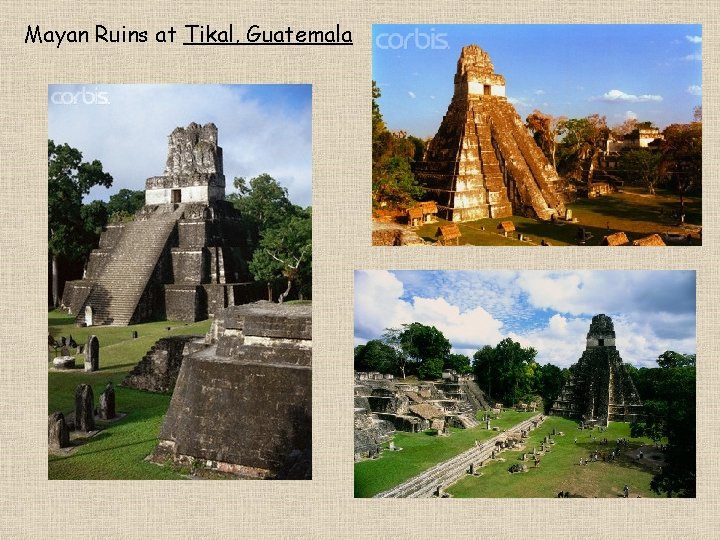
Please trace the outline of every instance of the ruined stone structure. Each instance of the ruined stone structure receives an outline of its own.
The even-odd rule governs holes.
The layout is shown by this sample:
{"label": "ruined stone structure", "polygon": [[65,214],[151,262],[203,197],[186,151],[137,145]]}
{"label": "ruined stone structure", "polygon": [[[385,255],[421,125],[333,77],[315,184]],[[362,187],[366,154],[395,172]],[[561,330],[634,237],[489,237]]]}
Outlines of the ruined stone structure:
{"label": "ruined stone structure", "polygon": [[453,221],[464,221],[520,215],[549,220],[554,213],[558,218],[565,215],[564,203],[558,191],[561,182],[556,172],[533,140],[520,117],[505,96],[505,78],[495,72],[488,54],[474,44],[462,48],[454,81],[454,95],[437,133],[428,146],[424,160],[415,166],[416,179],[427,188],[427,196],[437,202],[440,217]]}
{"label": "ruined stone structure", "polygon": [[260,302],[254,304],[229,307],[216,314],[210,333],[189,349],[195,351],[183,357],[172,399],[159,436],[160,442],[153,455],[153,460],[163,464],[168,459],[184,464],[199,460],[213,469],[246,477],[311,479],[312,339],[311,305],[282,305]]}
{"label": "ruined stone structure", "polygon": [[250,256],[246,244],[246,236],[236,210],[225,199],[225,178],[223,172],[222,150],[217,143],[218,132],[214,124],[199,125],[192,123],[185,128],[177,127],[170,136],[167,162],[164,175],[148,178],[146,182],[146,203],[132,222],[111,224],[101,235],[99,248],[91,252],[83,279],[66,283],[63,304],[79,323],[90,325],[125,325],[160,319],[191,321],[201,320],[227,306],[266,298],[266,285],[252,282],[246,262]]}
{"label": "ruined stone structure", "polygon": [[198,340],[199,336],[172,336],[159,339],[143,357],[140,361],[130,372],[121,383],[121,386],[159,393],[171,393],[175,386],[185,354],[189,354],[203,348],[202,344],[198,347],[194,342]]}
{"label": "ruined stone structure", "polygon": [[606,315],[600,314],[593,317],[587,336],[586,349],[578,362],[570,367],[570,379],[552,407],[551,414],[571,418],[578,418],[584,421],[607,426],[609,421],[635,421],[642,413],[642,404],[636,388],[625,367],[615,344],[615,333],[612,319]]}
{"label": "ruined stone structure", "polygon": [[379,452],[380,444],[389,439],[396,430],[414,432],[436,429],[441,431],[447,427],[472,428],[478,425],[475,415],[478,410],[490,408],[482,392],[474,381],[450,372],[444,373],[442,382],[427,382],[416,384],[409,384],[382,376],[376,377],[371,373],[357,372],[355,386],[355,460],[371,457]]}

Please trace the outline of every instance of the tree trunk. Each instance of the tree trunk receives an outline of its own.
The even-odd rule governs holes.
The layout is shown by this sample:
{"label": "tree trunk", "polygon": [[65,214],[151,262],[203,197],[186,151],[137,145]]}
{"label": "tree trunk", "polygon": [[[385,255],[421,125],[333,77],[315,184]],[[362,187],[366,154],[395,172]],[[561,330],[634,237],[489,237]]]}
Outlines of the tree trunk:
{"label": "tree trunk", "polygon": [[268,301],[272,302],[273,300],[272,295],[273,289],[272,284],[271,282],[267,282]]}
{"label": "tree trunk", "polygon": [[680,218],[682,221],[682,215],[683,217],[685,213],[684,208],[684,201],[683,192],[684,191],[680,190],[680,214],[681,218]]}
{"label": "tree trunk", "polygon": [[54,255],[52,257],[52,289],[53,303],[53,307],[58,307],[59,303],[58,269],[57,257],[58,256]]}
{"label": "tree trunk", "polygon": [[284,300],[288,295],[291,289],[291,283],[292,283],[290,279],[288,279],[287,286],[286,290],[279,296],[278,301],[279,304],[282,304]]}

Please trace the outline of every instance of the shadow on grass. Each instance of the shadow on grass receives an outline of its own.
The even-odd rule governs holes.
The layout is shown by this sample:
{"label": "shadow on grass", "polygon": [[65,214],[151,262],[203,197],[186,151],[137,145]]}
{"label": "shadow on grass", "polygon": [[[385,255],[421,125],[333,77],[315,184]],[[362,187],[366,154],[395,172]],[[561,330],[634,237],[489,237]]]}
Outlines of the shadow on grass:
{"label": "shadow on grass", "polygon": [[[50,462],[57,462],[70,459],[108,452],[112,452],[121,449],[146,444],[152,442],[157,442],[157,437],[120,445],[107,447],[100,449],[87,451],[80,453],[63,456],[54,456],[50,458]],[[107,438],[110,434],[101,433],[90,439],[87,444],[101,440],[103,435]],[[85,447],[86,443],[82,445],[77,445],[80,447]]]}

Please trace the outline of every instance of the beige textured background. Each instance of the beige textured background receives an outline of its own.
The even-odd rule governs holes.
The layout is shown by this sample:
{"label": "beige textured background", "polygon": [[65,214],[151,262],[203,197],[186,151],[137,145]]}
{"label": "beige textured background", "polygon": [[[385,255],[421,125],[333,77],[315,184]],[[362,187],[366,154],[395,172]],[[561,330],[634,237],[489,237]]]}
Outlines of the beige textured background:
{"label": "beige textured background", "polygon": [[[0,69],[1,112],[0,169],[0,538],[152,538],[159,537],[380,538],[463,537],[562,538],[718,538],[718,378],[718,318],[720,299],[718,268],[718,73],[720,48],[717,9],[710,1],[566,2],[519,1],[507,2],[291,2],[148,2],[133,0],[106,5],[96,1],[74,3],[42,0],[27,8],[19,2],[0,0],[2,15]],[[46,104],[48,83],[313,83],[314,268],[314,480],[310,482],[267,482],[47,481],[46,430],[47,377],[45,359],[46,319]],[[698,269],[698,498],[691,500],[354,500],[352,482],[352,271],[356,268],[591,268]],[[369,247],[371,22],[443,23],[573,23],[682,22],[703,24],[705,150],[704,161],[704,246],[696,248],[641,249],[523,248],[394,249]],[[354,47],[188,47],[153,44],[70,45],[59,48],[22,44],[28,23],[50,28],[139,27],[155,31],[171,25],[232,22],[241,29],[256,23],[265,28],[333,28],[336,22],[353,31]]]}

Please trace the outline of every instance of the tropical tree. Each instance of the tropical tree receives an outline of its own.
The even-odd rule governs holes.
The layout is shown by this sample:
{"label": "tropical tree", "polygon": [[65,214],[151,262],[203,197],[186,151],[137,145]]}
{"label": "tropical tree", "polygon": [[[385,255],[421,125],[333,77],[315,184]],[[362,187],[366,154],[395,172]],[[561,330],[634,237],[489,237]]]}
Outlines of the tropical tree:
{"label": "tropical tree", "polygon": [[109,222],[118,222],[131,220],[135,213],[143,207],[145,203],[145,194],[143,190],[132,190],[124,188],[113,195],[111,195],[107,204],[107,211]]}
{"label": "tropical tree", "polygon": [[695,355],[682,355],[669,350],[658,357],[658,368],[642,368],[637,372],[638,390],[644,401],[644,418],[631,426],[631,436],[648,436],[658,443],[667,440],[665,451],[665,463],[659,473],[654,476],[651,482],[651,488],[657,493],[664,493],[669,497],[676,495],[684,497],[694,497],[696,492],[696,382]]}
{"label": "tropical tree", "polygon": [[558,152],[560,158],[558,164],[559,169],[562,173],[591,183],[598,160],[604,149],[604,143],[607,139],[609,132],[605,116],[601,116],[597,114],[593,114],[584,118],[567,120],[562,123],[561,128],[562,139]]}
{"label": "tropical tree", "polygon": [[92,187],[98,185],[108,187],[112,186],[112,176],[104,171],[100,161],[84,162],[80,151],[66,144],[55,144],[53,140],[48,140],[48,248],[51,264],[52,304],[59,305],[58,263],[60,259],[71,261],[81,261],[94,246],[85,244],[86,232],[83,222],[82,207],[83,196],[87,195]]}
{"label": "tropical tree", "polygon": [[354,369],[357,371],[376,371],[382,373],[396,374],[398,371],[398,356],[396,350],[392,347],[380,340],[370,340],[366,344],[356,346],[354,353]]}
{"label": "tropical tree", "polygon": [[667,127],[664,132],[664,139],[661,145],[660,173],[669,177],[671,184],[679,195],[681,216],[685,214],[685,196],[693,187],[701,185],[702,173],[702,125],[699,121],[688,124],[673,124]]}
{"label": "tropical tree", "polygon": [[244,177],[236,177],[233,182],[236,192],[228,195],[227,199],[239,210],[248,232],[248,240],[251,247],[257,246],[260,240],[261,232],[274,227],[284,222],[300,209],[289,201],[287,189],[267,173],[263,173],[247,181]]}
{"label": "tropical tree", "polygon": [[558,146],[558,137],[564,129],[564,125],[567,120],[567,117],[554,117],[551,115],[543,113],[536,109],[526,118],[526,124],[533,135],[535,141],[552,164],[553,168],[557,168],[556,158],[556,154]]}
{"label": "tropical tree", "polygon": [[272,290],[272,282],[281,277],[286,278],[287,286],[277,299],[281,304],[291,291],[292,283],[301,281],[304,276],[306,280],[310,274],[312,254],[312,232],[311,213],[309,209],[303,214],[299,212],[283,222],[262,231],[262,237],[250,263],[249,268],[256,280],[267,282],[269,294]]}
{"label": "tropical tree", "polygon": [[504,402],[514,404],[532,394],[535,389],[535,377],[538,366],[535,359],[537,353],[535,349],[530,347],[525,348],[510,338],[504,338],[496,347],[486,346],[475,353],[473,366],[479,385],[488,387],[488,394]]}
{"label": "tropical tree", "polygon": [[421,139],[403,132],[393,133],[388,130],[383,120],[377,100],[380,96],[380,90],[373,80],[372,93],[372,201],[374,207],[389,205],[396,208],[404,208],[409,206],[423,195],[425,191],[417,182],[411,168],[413,162],[421,159],[424,152],[425,144]]}
{"label": "tropical tree", "polygon": [[655,188],[662,178],[659,167],[662,157],[660,153],[647,149],[641,148],[621,153],[619,161],[619,166],[622,172],[621,173],[627,182],[639,182],[647,188],[650,195],[655,195]]}
{"label": "tropical tree", "polygon": [[568,377],[568,372],[552,364],[548,363],[537,370],[537,379],[535,388],[542,398],[545,407],[545,411],[548,412],[557,398],[560,394],[565,384]]}
{"label": "tropical tree", "polygon": [[450,354],[445,361],[444,369],[453,369],[460,374],[464,374],[469,373],[472,371],[470,360],[466,355],[458,354]]}

